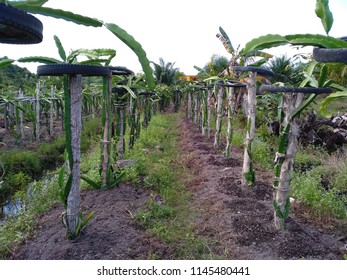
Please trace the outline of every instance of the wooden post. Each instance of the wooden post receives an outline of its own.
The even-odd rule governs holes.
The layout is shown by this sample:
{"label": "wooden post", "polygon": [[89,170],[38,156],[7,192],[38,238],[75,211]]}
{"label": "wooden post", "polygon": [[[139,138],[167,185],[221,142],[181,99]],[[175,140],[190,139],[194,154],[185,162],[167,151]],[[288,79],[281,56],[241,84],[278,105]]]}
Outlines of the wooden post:
{"label": "wooden post", "polygon": [[[24,124],[23,126],[24,120],[24,115],[22,110],[19,110],[19,122],[17,128],[17,133],[21,135],[21,137],[24,137]],[[20,89],[19,92],[19,98],[22,99],[24,95],[24,93],[22,89]],[[23,102],[21,101],[19,101],[19,106],[22,107],[23,107]]]}
{"label": "wooden post", "polygon": [[250,71],[249,73],[249,77],[248,81],[246,85],[247,89],[247,125],[246,134],[244,155],[243,170],[243,184],[252,186],[255,180],[254,175],[254,171],[252,165],[252,157],[251,159],[252,151],[252,143],[254,139],[255,133],[255,127],[256,105],[256,89],[257,91],[256,83],[256,79],[257,73]]}
{"label": "wooden post", "polygon": [[67,203],[67,224],[68,232],[74,234],[77,232],[77,228],[79,220],[80,210],[80,162],[81,158],[80,149],[80,145],[82,122],[82,96],[81,92],[82,82],[82,75],[76,75],[70,76],[69,91],[70,91],[71,101],[70,105],[71,111],[70,130],[71,128],[71,145],[73,160],[73,164],[71,172],[72,178],[72,182],[70,191],[68,196]]}
{"label": "wooden post", "polygon": [[282,155],[277,153],[275,161],[276,163],[281,157],[284,158],[281,166],[280,177],[274,179],[278,181],[278,185],[279,186],[275,187],[274,198],[275,207],[274,218],[275,227],[278,229],[284,229],[284,217],[280,217],[278,212],[280,209],[281,213],[286,213],[286,207],[289,207],[288,203],[288,193],[290,189],[290,175],[293,168],[293,161],[296,149],[297,140],[299,135],[299,123],[298,118],[291,119],[292,113],[296,109],[302,104],[304,97],[304,93],[286,93],[283,98],[283,110],[284,114],[283,127],[290,126],[288,136],[287,147],[285,155]]}
{"label": "wooden post", "polygon": [[222,121],[222,117],[223,111],[222,113],[223,105],[223,93],[224,89],[221,87],[218,88],[217,101],[216,124],[216,128],[214,144],[215,147],[219,147],[220,145],[220,140]]}
{"label": "wooden post", "polygon": [[36,123],[35,136],[36,140],[39,140],[40,138],[40,80],[37,84],[36,89]]}
{"label": "wooden post", "polygon": [[104,90],[103,99],[103,116],[104,124],[103,122],[104,127],[102,145],[102,170],[101,174],[102,178],[102,186],[107,189],[109,167],[110,163],[110,151],[111,141],[110,128],[111,124],[110,115],[110,98],[112,87],[112,74],[110,71],[109,77],[104,77],[104,87],[103,92]]}
{"label": "wooden post", "polygon": [[49,134],[52,136],[53,135],[54,125],[53,119],[54,115],[54,108],[53,104],[54,100],[53,100],[55,92],[54,91],[54,87],[52,84],[51,89],[51,97],[50,110],[49,117],[50,115]]}
{"label": "wooden post", "polygon": [[228,116],[227,123],[227,129],[226,144],[227,142],[226,149],[226,158],[229,159],[230,159],[231,148],[232,136],[233,131],[232,130],[232,123],[234,107],[234,89],[235,88],[231,87],[228,89],[227,108],[227,112]]}

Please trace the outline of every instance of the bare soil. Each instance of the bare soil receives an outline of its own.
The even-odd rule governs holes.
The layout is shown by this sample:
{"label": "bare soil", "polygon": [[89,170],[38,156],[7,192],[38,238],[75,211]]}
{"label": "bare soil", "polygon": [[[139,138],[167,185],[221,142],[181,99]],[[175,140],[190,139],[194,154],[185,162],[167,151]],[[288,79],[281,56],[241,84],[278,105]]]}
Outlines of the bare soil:
{"label": "bare soil", "polygon": [[[341,230],[342,226],[332,221],[324,222],[311,218],[306,208],[298,202],[294,203],[290,216],[287,220],[287,228],[283,231],[277,231],[273,225],[272,186],[271,188],[272,173],[256,168],[257,181],[253,189],[241,185],[242,149],[233,147],[231,160],[226,160],[222,153],[223,147],[214,149],[212,137],[207,141],[190,120],[185,118],[180,121],[179,144],[181,151],[181,163],[193,174],[186,185],[192,195],[190,205],[196,217],[193,222],[196,235],[215,241],[210,247],[213,253],[226,259],[342,259],[347,252],[345,243],[347,239]],[[87,213],[95,211],[95,216],[76,241],[68,241],[65,237],[65,232],[60,222],[60,218],[63,211],[62,206],[56,206],[38,219],[39,228],[31,239],[24,242],[9,258],[14,259],[147,259],[151,258],[174,259],[174,244],[168,244],[150,235],[133,219],[133,213],[140,209],[151,194],[141,188],[137,189],[126,184],[109,191],[82,191],[82,210]]]}

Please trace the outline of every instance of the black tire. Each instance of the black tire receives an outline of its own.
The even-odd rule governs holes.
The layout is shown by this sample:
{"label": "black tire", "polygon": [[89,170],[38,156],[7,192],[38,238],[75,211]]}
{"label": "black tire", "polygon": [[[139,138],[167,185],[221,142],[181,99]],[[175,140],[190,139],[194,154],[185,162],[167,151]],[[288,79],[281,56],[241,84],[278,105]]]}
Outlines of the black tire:
{"label": "black tire", "polygon": [[276,75],[271,71],[263,68],[258,67],[246,66],[233,66],[229,68],[234,71],[247,72],[255,72],[262,76],[274,77],[272,76]]}
{"label": "black tire", "polygon": [[116,66],[114,67],[110,66],[109,68],[113,75],[130,75],[134,74],[134,72],[130,70],[125,67]]}
{"label": "black tire", "polygon": [[157,94],[154,92],[147,92],[143,91],[145,92],[141,92],[137,95],[142,96],[140,95],[147,96],[152,96]]}
{"label": "black tire", "polygon": [[0,3],[0,43],[13,44],[34,44],[42,42],[43,36],[42,34],[43,28],[42,22],[35,17],[23,11],[12,6],[8,5],[4,3]]}
{"label": "black tire", "polygon": [[125,88],[121,87],[113,87],[112,89],[112,93],[116,93],[117,95],[121,96],[127,93],[128,92]]}
{"label": "black tire", "polygon": [[108,76],[110,72],[110,71],[109,67],[98,66],[90,65],[66,64],[52,64],[50,65],[44,65],[38,66],[37,70],[37,74],[41,76],[61,76],[65,74],[72,75],[76,75],[80,74],[84,76]]}
{"label": "black tire", "polygon": [[318,94],[331,93],[333,89],[329,88],[323,88],[297,87],[285,87],[277,86],[265,85],[261,85],[259,89],[260,93],[268,92],[277,93],[283,92],[292,93],[301,93],[314,94]]}
{"label": "black tire", "polygon": [[[313,51],[313,57],[316,61],[325,63],[334,62],[347,63],[347,48],[326,49],[324,48],[314,48]],[[341,37],[337,39],[347,41],[347,37]]]}
{"label": "black tire", "polygon": [[347,48],[328,49],[322,48],[314,48],[313,51],[313,57],[316,61],[325,63],[334,62],[347,63]]}
{"label": "black tire", "polygon": [[225,82],[221,80],[219,80],[215,83],[220,87],[246,87],[246,83],[244,83],[236,81],[232,81],[226,80]]}

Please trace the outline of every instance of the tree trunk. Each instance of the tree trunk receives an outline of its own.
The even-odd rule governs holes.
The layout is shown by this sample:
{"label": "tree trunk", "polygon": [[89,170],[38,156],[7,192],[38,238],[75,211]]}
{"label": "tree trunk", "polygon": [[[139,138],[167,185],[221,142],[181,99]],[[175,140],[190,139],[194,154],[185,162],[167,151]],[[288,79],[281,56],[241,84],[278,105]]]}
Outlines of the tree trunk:
{"label": "tree trunk", "polygon": [[77,227],[79,219],[80,209],[80,160],[81,156],[80,151],[80,143],[82,123],[82,96],[81,92],[82,82],[82,75],[78,75],[74,76],[70,76],[70,82],[69,87],[71,99],[70,107],[71,111],[70,127],[71,131],[71,145],[73,160],[73,164],[71,172],[72,176],[72,182],[70,191],[68,196],[67,203],[67,222],[68,232],[73,234],[77,234]]}
{"label": "tree trunk", "polygon": [[[289,208],[289,202],[288,193],[290,189],[290,178],[291,172],[293,168],[293,161],[296,149],[297,140],[299,135],[299,122],[298,118],[292,119],[291,118],[293,111],[301,105],[304,97],[302,93],[286,93],[283,98],[283,111],[285,115],[284,117],[283,126],[285,128],[289,126],[288,138],[287,142],[287,146],[285,155],[277,153],[275,161],[277,163],[280,159],[282,162],[279,178],[275,178],[274,189],[275,187],[274,198],[275,210],[274,217],[274,221],[276,229],[283,229],[285,225],[284,220],[288,214]],[[286,133],[286,129],[283,129],[282,134]]]}
{"label": "tree trunk", "polygon": [[224,89],[221,87],[218,88],[217,103],[217,110],[216,115],[217,113],[216,120],[216,128],[214,144],[215,147],[219,147],[220,145],[221,128],[222,124],[223,106],[223,93]]}
{"label": "tree trunk", "polygon": [[254,139],[255,133],[255,127],[256,105],[256,80],[257,72],[249,72],[249,77],[246,87],[247,85],[247,125],[246,134],[244,155],[243,170],[243,182],[244,184],[252,186],[255,180],[254,172],[252,164],[252,143]]}
{"label": "tree trunk", "polygon": [[232,87],[230,87],[228,91],[228,102],[227,106],[228,120],[227,129],[226,144],[227,142],[226,149],[226,158],[229,159],[230,159],[231,147],[233,130],[232,129],[232,124],[234,105],[234,88]]}

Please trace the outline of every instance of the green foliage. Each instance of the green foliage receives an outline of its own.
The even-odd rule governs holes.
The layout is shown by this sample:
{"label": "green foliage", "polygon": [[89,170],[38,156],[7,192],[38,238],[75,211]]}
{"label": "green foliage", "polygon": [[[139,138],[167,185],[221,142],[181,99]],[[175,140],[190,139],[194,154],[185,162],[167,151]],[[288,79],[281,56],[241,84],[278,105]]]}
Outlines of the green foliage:
{"label": "green foliage", "polygon": [[4,179],[0,194],[5,197],[6,197],[6,195],[10,194],[22,189],[25,189],[28,184],[31,180],[31,178],[26,174],[22,172],[18,172],[20,173],[9,173]]}
{"label": "green foliage", "polygon": [[41,165],[39,159],[34,152],[30,151],[12,150],[1,154],[1,160],[7,173],[17,173],[21,172],[33,178],[37,178],[41,173]]}
{"label": "green foliage", "polygon": [[264,168],[269,169],[267,170],[273,169],[274,165],[273,160],[273,153],[274,153],[273,149],[273,145],[270,141],[270,139],[267,139],[267,141],[265,141],[259,137],[256,137],[253,143],[253,147],[252,156],[254,162],[260,165]]}
{"label": "green foliage", "polygon": [[79,24],[87,26],[97,27],[101,27],[102,25],[102,21],[92,18],[72,13],[73,12],[64,11],[60,9],[55,9],[47,7],[43,7],[36,5],[32,5],[29,3],[22,3],[24,2],[17,4],[14,5],[18,8],[27,12],[35,14],[39,14],[45,16],[47,16],[72,22],[76,24]]}
{"label": "green foliage", "polygon": [[60,136],[53,141],[48,143],[42,143],[39,147],[37,151],[37,153],[40,163],[40,165],[45,167],[45,169],[53,169],[62,164],[64,160],[63,156],[65,148],[65,141],[64,137]]}
{"label": "green foliage", "polygon": [[327,35],[328,35],[329,32],[333,24],[333,16],[329,8],[329,0],[316,0],[316,7],[315,11],[316,15],[320,18],[323,26]]}
{"label": "green foliage", "polygon": [[132,49],[137,56],[144,72],[146,77],[146,80],[149,90],[153,90],[155,86],[155,84],[152,72],[149,61],[146,55],[146,53],[143,49],[140,43],[137,42],[134,38],[134,37],[129,34],[123,29],[117,25],[112,23],[107,23],[106,22],[105,27],[109,30],[131,49]]}
{"label": "green foliage", "polygon": [[154,69],[153,73],[156,79],[157,83],[162,84],[168,85],[172,85],[176,83],[177,79],[176,74],[179,70],[178,68],[174,68],[174,63],[169,62],[167,63],[164,62],[163,58],[159,58],[159,64],[152,62],[153,66],[154,64]]}
{"label": "green foliage", "polygon": [[[140,137],[131,151],[127,151],[126,158],[135,159],[134,165],[126,170],[125,179],[136,183],[139,188],[142,183],[151,190],[151,197],[139,212],[135,213],[134,216],[140,223],[146,227],[151,234],[158,237],[171,244],[175,250],[175,257],[179,259],[202,258],[213,258],[213,254],[208,250],[208,245],[205,245],[210,241],[205,241],[195,235],[189,219],[191,212],[189,209],[189,195],[183,184],[187,175],[178,158],[178,150],[176,145],[177,133],[176,127],[178,119],[178,115],[155,115],[147,128],[142,130]],[[160,150],[156,149],[156,146],[161,146]]]}
{"label": "green foliage", "polygon": [[277,82],[276,83],[280,82],[285,84],[296,85],[300,83],[303,79],[303,77],[301,73],[302,68],[301,64],[294,64],[291,58],[288,58],[288,57],[284,55],[279,57],[274,57],[267,62],[263,67],[273,72],[275,75],[274,77],[270,77],[269,80],[273,83]]}
{"label": "green foliage", "polygon": [[[66,235],[68,239],[73,240],[74,240],[79,237],[82,231],[87,225],[92,218],[94,217],[95,211],[92,212],[87,215],[86,218],[83,218],[83,214],[81,210],[79,213],[77,226],[75,232],[70,232],[72,231],[67,230]],[[64,219],[65,215],[63,218]]]}
{"label": "green foliage", "polygon": [[199,70],[198,75],[203,76],[211,74],[212,75],[216,75],[224,71],[228,66],[228,60],[226,57],[213,54],[215,55],[212,55],[209,62],[205,64],[205,66],[201,69]]}
{"label": "green foliage", "polygon": [[148,199],[142,209],[134,215],[135,219],[137,219],[142,225],[147,226],[152,226],[159,220],[169,218],[173,216],[174,214],[174,209],[171,207],[163,204],[159,204],[159,203],[152,199]]}
{"label": "green foliage", "polygon": [[233,54],[235,50],[234,49],[232,45],[231,41],[226,33],[222,27],[219,27],[219,30],[221,34],[217,34],[217,37],[220,39],[224,46],[228,53]]}
{"label": "green foliage", "polygon": [[342,91],[333,93],[328,96],[321,102],[320,109],[321,114],[326,117],[330,117],[331,116],[328,112],[327,109],[328,105],[334,101],[340,101],[345,98],[347,98],[347,89],[346,91]]}
{"label": "green foliage", "polygon": [[[37,222],[36,216],[48,210],[53,204],[57,202],[58,196],[56,182],[56,175],[48,175],[40,181],[35,181],[27,185],[27,191],[26,189],[23,196],[23,190],[15,195],[20,197],[21,203],[26,207],[14,217],[8,217],[4,223],[0,224],[0,259],[4,259],[8,253],[10,251],[18,244],[30,236],[35,229]],[[30,192],[30,196],[26,195],[28,190]]]}
{"label": "green foliage", "polygon": [[[24,86],[31,87],[35,87],[35,85],[37,81],[37,76],[25,68],[23,68],[13,64],[9,65],[8,65],[1,67],[0,68],[0,83],[1,87],[8,87],[12,86],[16,89],[17,89]],[[5,58],[0,58],[0,61],[8,61],[7,57],[3,57]]]}
{"label": "green foliage", "polygon": [[294,170],[298,172],[303,172],[311,170],[313,168],[322,164],[322,159],[324,156],[328,156],[327,153],[322,150],[319,150],[314,147],[309,146],[304,149],[303,147],[299,147],[298,150],[295,155],[294,162]]}
{"label": "green foliage", "polygon": [[311,206],[315,214],[322,216],[329,216],[338,218],[342,219],[346,217],[346,210],[344,202],[341,198],[337,195],[336,190],[332,189],[327,191],[322,187],[321,182],[321,175],[316,172],[312,171],[301,173],[294,173],[294,175],[291,183],[292,189],[292,196],[303,202],[306,206]]}

